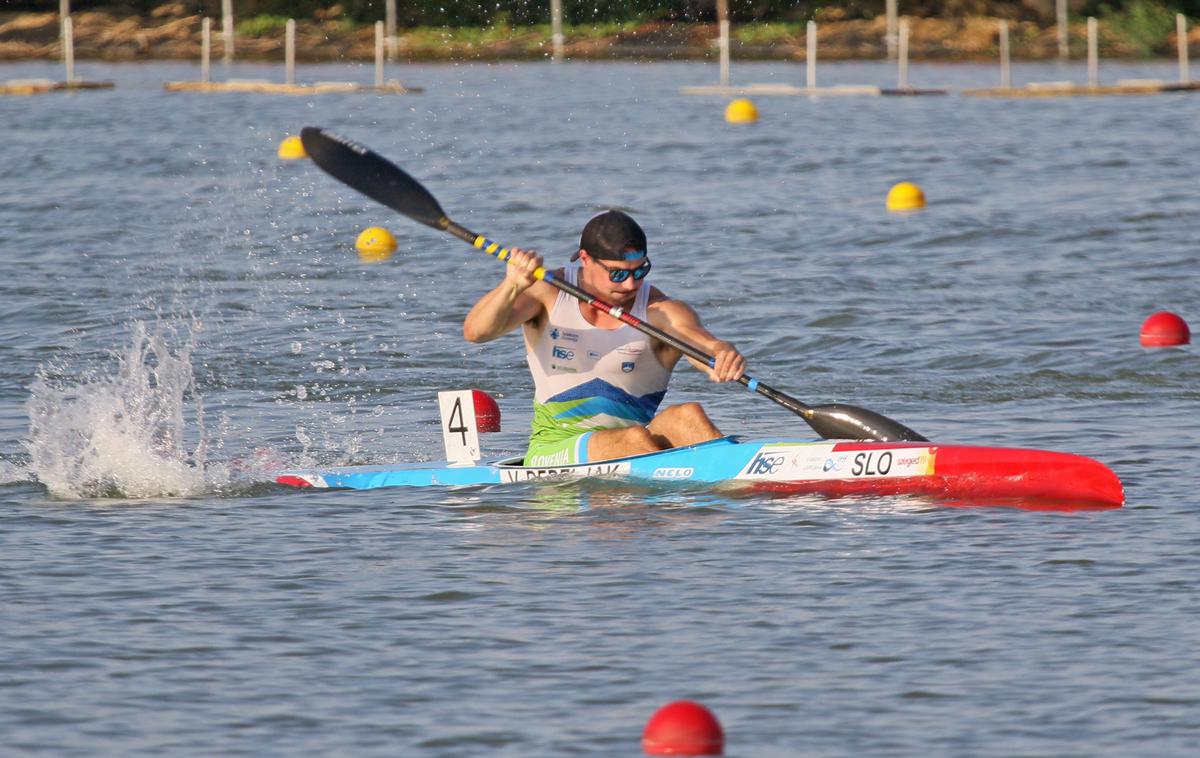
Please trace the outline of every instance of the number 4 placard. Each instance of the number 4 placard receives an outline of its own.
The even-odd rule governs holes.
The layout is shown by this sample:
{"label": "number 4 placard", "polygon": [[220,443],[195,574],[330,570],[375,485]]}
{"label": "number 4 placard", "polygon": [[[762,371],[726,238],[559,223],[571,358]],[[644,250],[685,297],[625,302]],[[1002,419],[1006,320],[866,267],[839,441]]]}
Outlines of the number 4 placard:
{"label": "number 4 placard", "polygon": [[471,390],[438,392],[438,397],[444,446],[447,460],[454,462],[470,463],[480,459],[480,448],[473,396]]}

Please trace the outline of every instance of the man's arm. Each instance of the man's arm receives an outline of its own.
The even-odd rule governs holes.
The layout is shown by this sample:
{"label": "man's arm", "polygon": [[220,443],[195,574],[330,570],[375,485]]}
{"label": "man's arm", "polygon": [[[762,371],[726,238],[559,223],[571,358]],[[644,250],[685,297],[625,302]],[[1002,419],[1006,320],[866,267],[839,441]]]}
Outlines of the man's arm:
{"label": "man's arm", "polygon": [[534,286],[549,286],[540,283],[533,276],[533,272],[542,265],[542,258],[535,253],[513,248],[503,281],[479,300],[464,319],[463,334],[465,339],[474,343],[486,342],[497,338],[538,316],[544,305],[529,289]]}
{"label": "man's arm", "polygon": [[664,299],[652,303],[648,311],[651,323],[715,357],[715,366],[711,367],[688,356],[689,363],[708,374],[714,382],[737,381],[745,373],[746,361],[734,345],[715,337],[703,326],[697,313],[687,304],[676,300]]}

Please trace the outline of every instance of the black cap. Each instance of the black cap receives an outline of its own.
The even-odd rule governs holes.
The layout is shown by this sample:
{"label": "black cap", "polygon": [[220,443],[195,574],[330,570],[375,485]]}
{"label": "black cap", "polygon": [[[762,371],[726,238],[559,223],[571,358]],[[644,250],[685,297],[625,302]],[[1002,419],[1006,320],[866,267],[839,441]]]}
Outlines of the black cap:
{"label": "black cap", "polygon": [[[644,231],[629,215],[617,210],[609,210],[592,217],[585,226],[581,235],[580,248],[594,258],[613,260],[632,260],[646,255],[647,241]],[[631,247],[638,255],[626,254]],[[577,260],[579,256],[578,250],[570,259]]]}

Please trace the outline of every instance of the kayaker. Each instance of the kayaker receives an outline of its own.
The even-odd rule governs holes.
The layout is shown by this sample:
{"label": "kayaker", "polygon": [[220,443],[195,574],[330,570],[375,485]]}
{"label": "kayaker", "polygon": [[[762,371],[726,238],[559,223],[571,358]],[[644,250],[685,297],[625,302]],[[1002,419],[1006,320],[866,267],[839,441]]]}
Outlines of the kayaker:
{"label": "kayaker", "polygon": [[[535,383],[534,419],[525,465],[556,466],[604,460],[694,444],[723,436],[698,403],[688,402],[658,410],[674,368],[684,354],[532,276],[544,261],[538,253],[514,248],[502,282],[476,302],[463,323],[464,338],[474,343],[488,342],[522,326],[530,369]],[[712,368],[688,357],[689,361],[718,382],[735,381],[745,373],[745,359],[732,344],[713,337],[690,306],[643,282],[651,267],[645,234],[632,217],[620,211],[610,210],[592,217],[585,226],[572,265],[553,273],[559,277],[659,328],[697,346],[716,358]]]}

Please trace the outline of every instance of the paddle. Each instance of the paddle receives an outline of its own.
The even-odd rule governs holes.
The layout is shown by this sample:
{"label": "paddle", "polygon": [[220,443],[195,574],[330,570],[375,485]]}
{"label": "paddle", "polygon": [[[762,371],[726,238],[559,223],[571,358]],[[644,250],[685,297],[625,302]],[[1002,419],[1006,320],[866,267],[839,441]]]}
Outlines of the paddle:
{"label": "paddle", "polygon": [[[436,200],[423,186],[401,169],[367,148],[327,130],[306,126],[300,134],[305,151],[320,168],[348,186],[420,223],[451,234],[505,262],[511,255],[508,249],[451,221]],[[927,441],[924,437],[900,423],[872,411],[847,404],[807,405],[744,374],[739,382],[800,416],[822,437],[833,439],[865,439],[881,441]],[[551,271],[538,267],[533,276],[710,366],[715,363],[712,356],[617,307],[609,305],[577,287],[555,277]]]}

